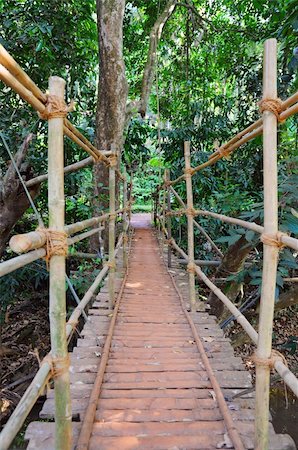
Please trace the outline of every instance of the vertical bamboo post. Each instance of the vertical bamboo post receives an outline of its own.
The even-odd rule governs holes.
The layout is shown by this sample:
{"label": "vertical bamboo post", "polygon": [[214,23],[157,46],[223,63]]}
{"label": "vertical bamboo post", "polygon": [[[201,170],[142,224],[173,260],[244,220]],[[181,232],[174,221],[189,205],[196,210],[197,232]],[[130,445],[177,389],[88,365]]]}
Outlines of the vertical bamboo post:
{"label": "vertical bamboo post", "polygon": [[125,173],[124,172],[125,178],[123,182],[123,210],[124,208],[123,215],[123,267],[127,269],[127,242],[128,222],[128,212],[126,209],[128,205],[127,184],[127,176],[126,172]]}
{"label": "vertical bamboo post", "polygon": [[[55,406],[55,448],[58,450],[67,450],[71,448],[72,430],[72,420],[70,390],[70,381],[67,363],[68,354],[66,332],[66,304],[65,281],[65,256],[53,255],[50,260],[49,267],[49,272],[50,287],[49,291],[50,301],[50,327],[52,356],[55,369],[57,373],[54,380]],[[57,117],[48,119],[48,194],[49,216],[49,228],[59,232],[64,232],[64,215],[65,211],[64,190],[64,155],[63,132],[63,117]],[[65,81],[58,77],[52,76],[49,80],[49,93],[64,102]]]}
{"label": "vertical bamboo post", "polygon": [[190,172],[191,168],[190,149],[190,142],[184,142],[185,168],[185,176],[187,196],[187,213],[188,235],[188,260],[189,282],[189,294],[191,309],[191,311],[195,311],[196,307],[195,280],[195,274],[193,269],[194,263],[194,227],[193,223],[194,219],[192,214],[193,204],[192,176]]}
{"label": "vertical bamboo post", "polygon": [[[167,200],[167,211],[170,212],[171,210],[171,201],[170,190],[169,185],[166,186]],[[170,240],[172,236],[171,223],[171,217],[172,216],[168,215],[167,220],[167,226],[168,240]],[[168,267],[170,268],[172,264],[172,260],[171,247],[169,243],[168,244]],[[165,175],[165,180],[166,182],[170,181],[170,170],[166,168]]]}
{"label": "vertical bamboo post", "polygon": [[117,157],[115,153],[110,157],[109,176],[109,214],[110,212],[109,221],[109,265],[110,263],[108,281],[109,301],[109,305],[110,309],[113,309],[115,300],[115,242],[115,218],[116,220],[115,211],[116,182],[115,170],[117,165]]}
{"label": "vertical bamboo post", "polygon": [[[256,441],[255,446],[256,450],[263,450],[268,448],[269,419],[269,398],[270,376],[270,366],[261,362],[270,358],[272,345],[272,330],[276,281],[276,274],[278,258],[278,247],[264,243],[263,263],[262,286],[260,309],[259,332],[258,344],[256,354],[256,420],[255,437]],[[277,186],[277,118],[271,111],[265,110],[263,113],[263,161],[264,183],[264,234],[269,234],[275,236],[278,230],[278,209]],[[277,99],[277,44],[276,39],[270,39],[265,42],[264,53],[263,86],[263,99]],[[259,358],[259,365],[257,362]]]}
{"label": "vertical bamboo post", "polygon": [[[167,188],[163,187],[162,192],[162,248],[164,251],[165,238],[166,238],[165,234],[166,224],[166,189]],[[164,173],[163,179],[164,183],[166,180],[166,169]]]}

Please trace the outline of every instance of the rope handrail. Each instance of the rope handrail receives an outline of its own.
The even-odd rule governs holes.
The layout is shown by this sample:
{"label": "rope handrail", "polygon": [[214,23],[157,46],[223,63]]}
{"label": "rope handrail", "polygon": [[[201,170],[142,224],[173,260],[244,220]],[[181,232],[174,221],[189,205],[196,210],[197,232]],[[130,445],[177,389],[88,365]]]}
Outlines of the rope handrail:
{"label": "rope handrail", "polygon": [[[15,436],[22,426],[35,403],[50,380],[52,375],[51,353],[48,353],[41,362],[40,366],[34,378],[26,390],[23,396],[10,417],[5,426],[0,434],[0,448],[5,449],[9,447]],[[97,288],[109,271],[109,268],[106,264],[101,270],[90,287],[85,294],[81,301],[73,311],[66,325],[66,336],[68,340],[74,331],[76,325],[84,310],[91,300]],[[123,233],[120,234],[115,250],[115,256],[117,256],[123,241]]]}
{"label": "rope handrail", "polygon": [[[0,79],[9,86],[37,111],[39,114],[44,115],[47,109],[46,105],[47,105],[48,98],[47,94],[43,93],[33,81],[6,50],[0,43]],[[80,147],[91,155],[95,161],[103,163],[109,167],[111,163],[109,159],[102,151],[97,149],[65,116],[63,130],[65,135],[69,137],[73,142],[77,143]],[[120,170],[116,168],[116,172],[122,181],[124,177]]]}
{"label": "rope handrail", "polygon": [[[258,344],[258,332],[254,329],[250,323],[236,306],[229,299],[202,271],[198,265],[194,264],[194,269],[197,275],[216,295],[225,305],[228,308],[235,318],[235,319],[242,327],[254,343],[254,344]],[[294,393],[298,397],[298,378],[292,373],[284,362],[279,358],[274,358],[273,361],[274,368],[275,368],[287,385]],[[188,257],[186,253],[181,249],[173,238],[167,242],[188,262]]]}
{"label": "rope handrail", "polygon": [[[263,119],[261,118],[240,132],[224,144],[217,148],[216,151],[209,155],[207,161],[195,167],[190,170],[191,175],[193,175],[199,171],[214,164],[221,159],[227,157],[236,149],[263,133]],[[280,107],[280,112],[278,115],[278,119],[281,123],[298,112],[298,92],[295,93],[287,99],[281,102]],[[167,182],[168,184],[172,186],[185,179],[185,173],[175,179]]]}
{"label": "rope handrail", "polygon": [[[190,212],[194,217],[200,215],[213,217],[215,219],[220,220],[224,222],[234,224],[253,231],[260,234],[262,236],[264,232],[264,227],[255,223],[256,222],[250,222],[221,214],[205,210],[199,210],[193,209],[191,212],[186,209],[181,209],[179,210],[171,211],[166,213],[167,215],[174,216],[179,216],[186,215]],[[295,250],[298,250],[298,239],[294,238],[290,236],[285,233],[278,231],[278,236],[276,236],[276,240],[280,242],[282,245],[287,246]]]}

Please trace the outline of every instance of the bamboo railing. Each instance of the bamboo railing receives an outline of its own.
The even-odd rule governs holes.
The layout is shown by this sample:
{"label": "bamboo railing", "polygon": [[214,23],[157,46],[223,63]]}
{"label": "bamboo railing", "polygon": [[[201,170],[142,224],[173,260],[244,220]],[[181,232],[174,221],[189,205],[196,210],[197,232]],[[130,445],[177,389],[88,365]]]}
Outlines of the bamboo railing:
{"label": "bamboo railing", "polygon": [[[154,197],[156,202],[154,206],[155,216],[158,220],[158,228],[167,239],[168,249],[172,248],[176,252],[186,261],[189,274],[189,287],[191,310],[196,311],[196,304],[193,298],[193,278],[194,274],[223,302],[257,347],[253,358],[256,368],[255,440],[255,449],[263,450],[268,448],[269,419],[269,403],[270,369],[274,367],[289,388],[298,396],[298,380],[288,368],[284,356],[272,349],[272,329],[274,309],[277,265],[279,251],[284,245],[298,251],[298,240],[278,230],[277,173],[277,123],[285,120],[289,117],[298,112],[298,92],[282,102],[277,99],[277,43],[275,39],[270,39],[265,42],[264,55],[262,118],[258,120],[217,149],[209,158],[207,162],[193,168],[190,164],[190,143],[185,141],[185,169],[183,174],[174,180],[170,180],[168,172],[164,183],[159,186]],[[264,247],[262,285],[259,319],[259,333],[255,330],[246,318],[221,290],[204,274],[200,267],[204,262],[198,265],[194,259],[193,225],[200,225],[193,219],[201,215],[209,217],[249,229],[260,235]],[[212,165],[222,158],[231,154],[234,150],[255,137],[263,134],[264,210],[264,226],[209,211],[195,209],[193,205],[192,184],[191,179],[194,174],[208,166]],[[170,221],[166,229],[164,225],[164,214],[168,217],[186,215],[188,224],[188,248],[187,253],[182,250],[171,236]],[[161,192],[166,199],[169,191],[183,208],[178,210],[171,210],[170,201],[166,213],[159,200]],[[186,182],[187,206],[183,201],[172,185],[182,181]],[[217,254],[223,255],[206,232],[203,233]]]}
{"label": "bamboo railing", "polygon": [[[0,44],[0,78],[48,121],[48,173],[37,177],[27,182],[27,187],[48,179],[49,228],[38,228],[33,232],[13,236],[10,241],[10,247],[14,252],[23,254],[0,263],[0,277],[41,258],[46,258],[49,272],[49,305],[51,344],[51,352],[40,362],[40,368],[0,434],[0,450],[7,450],[49,380],[53,379],[55,395],[55,449],[71,450],[72,444],[72,418],[70,392],[68,343],[81,315],[86,316],[84,309],[90,302],[104,277],[109,273],[109,306],[114,308],[116,256],[123,245],[123,262],[127,266],[127,243],[131,211],[131,193],[129,193],[125,175],[120,172],[118,157],[114,150],[100,151],[89,142],[66,118],[68,110],[64,102],[64,93],[65,81],[57,77],[49,77],[49,95],[45,95],[35,84]],[[64,225],[64,175],[84,167],[93,162],[104,163],[109,169],[109,211],[99,216],[69,225]],[[104,222],[109,222],[109,258],[74,311],[66,323],[65,275],[65,259],[67,255],[67,247],[100,232]],[[91,155],[88,159],[64,167],[64,134]],[[115,190],[116,184],[116,173],[118,179],[123,182],[123,207],[117,210]],[[117,218],[122,216],[123,230],[116,245],[115,225]]]}

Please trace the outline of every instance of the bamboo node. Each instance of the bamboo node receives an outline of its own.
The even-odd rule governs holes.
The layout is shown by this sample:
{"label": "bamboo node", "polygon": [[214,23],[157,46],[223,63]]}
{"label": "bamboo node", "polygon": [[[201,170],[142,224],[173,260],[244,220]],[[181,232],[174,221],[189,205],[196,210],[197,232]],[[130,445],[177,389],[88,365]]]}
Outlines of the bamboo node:
{"label": "bamboo node", "polygon": [[44,258],[46,260],[47,268],[48,269],[49,262],[52,256],[67,256],[68,250],[67,239],[67,235],[64,231],[60,231],[39,227],[41,228],[37,228],[37,231],[45,236],[46,244],[45,243],[46,254]]}
{"label": "bamboo node", "polygon": [[45,110],[42,112],[38,112],[39,117],[43,120],[47,120],[55,118],[65,118],[69,112],[71,112],[74,108],[74,101],[72,100],[68,106],[63,99],[55,95],[47,95],[47,101],[45,106]]}
{"label": "bamboo node", "polygon": [[196,272],[196,265],[193,263],[188,263],[187,266],[187,272],[195,274]]}
{"label": "bamboo node", "polygon": [[263,233],[260,238],[260,239],[263,244],[272,246],[277,247],[280,249],[284,248],[286,246],[281,240],[283,236],[287,236],[287,234],[283,232],[279,231],[275,234],[267,234]]}
{"label": "bamboo node", "polygon": [[288,365],[285,357],[283,354],[276,350],[272,350],[269,358],[264,358],[258,357],[255,352],[251,357],[251,360],[255,365],[265,367],[269,367],[270,369],[274,368],[275,362],[279,361],[283,362],[287,367]]}
{"label": "bamboo node", "polygon": [[277,120],[281,122],[279,116],[282,111],[282,100],[278,98],[274,99],[267,98],[263,99],[259,102],[259,109],[261,114],[265,111],[269,111],[273,113],[276,116]]}

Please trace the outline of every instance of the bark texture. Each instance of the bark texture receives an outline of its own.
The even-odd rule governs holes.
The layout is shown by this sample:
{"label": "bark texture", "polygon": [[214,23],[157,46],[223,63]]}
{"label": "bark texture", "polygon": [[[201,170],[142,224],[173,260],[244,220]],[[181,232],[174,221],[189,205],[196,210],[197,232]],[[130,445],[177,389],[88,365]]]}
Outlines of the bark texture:
{"label": "bark texture", "polygon": [[[12,230],[16,223],[22,216],[26,210],[30,205],[25,191],[11,162],[4,177],[0,181],[0,257],[2,256],[5,250]],[[29,135],[25,140],[22,146],[15,155],[15,161],[22,176],[25,181],[30,179],[33,175],[31,167],[24,161],[32,135]],[[39,192],[40,184],[35,184],[28,189],[33,199],[36,197]]]}
{"label": "bark texture", "polygon": [[[125,67],[123,57],[123,20],[125,5],[125,0],[97,0],[98,33],[99,41],[99,73],[98,94],[96,124],[96,145],[100,150],[116,151],[120,156],[123,144],[126,107],[128,88],[125,73]],[[93,204],[96,215],[101,211],[108,208],[109,203],[108,180],[108,170],[103,164],[97,163],[94,167],[95,194]],[[98,237],[94,236],[92,240],[92,248],[98,251]]]}
{"label": "bark texture", "polygon": [[[252,249],[252,246],[248,245],[248,242],[243,235],[236,243],[230,246],[215,274],[214,278],[223,278],[232,274],[239,272],[243,268],[245,261],[249,254]],[[214,293],[210,293],[208,300],[211,308],[210,312],[220,318],[224,312],[225,308],[223,304]],[[239,293],[241,288],[241,284],[234,282],[230,282],[225,290],[225,293],[229,299],[233,302],[235,301]]]}

